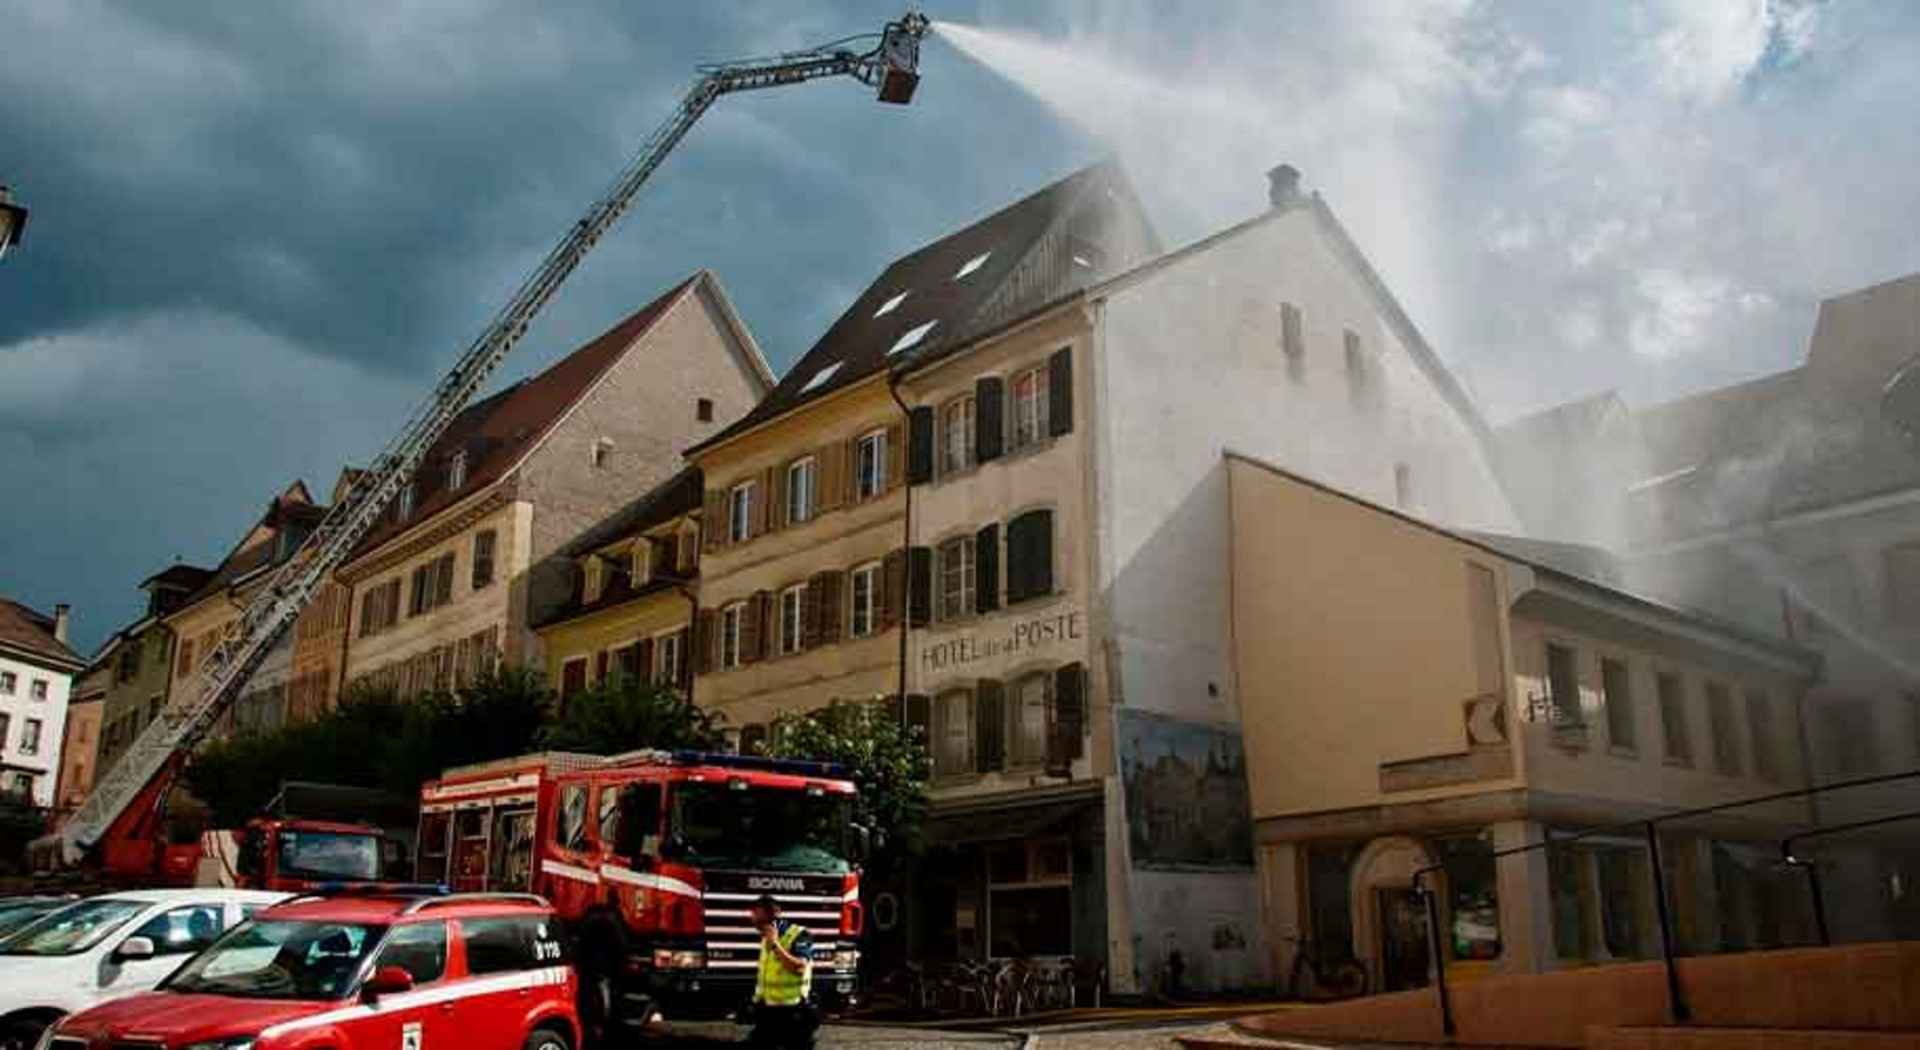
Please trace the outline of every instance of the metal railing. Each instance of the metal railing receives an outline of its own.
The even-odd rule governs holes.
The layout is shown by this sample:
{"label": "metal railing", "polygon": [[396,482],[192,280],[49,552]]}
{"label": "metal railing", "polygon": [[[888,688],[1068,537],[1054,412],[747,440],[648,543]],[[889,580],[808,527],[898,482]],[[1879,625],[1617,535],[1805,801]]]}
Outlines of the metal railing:
{"label": "metal railing", "polygon": [[[1660,831],[1678,821],[1890,784],[1920,782],[1920,769],[1832,782],[1598,826],[1560,836],[1547,829],[1544,841],[1492,851],[1488,858],[1496,862],[1505,858],[1566,847],[1587,840],[1622,837],[1623,833],[1643,836],[1654,886],[1653,899],[1670,1014],[1675,1023],[1685,1023],[1691,1015],[1680,978],[1671,902],[1661,852]],[[1920,821],[1920,809],[1824,826],[1815,826],[1778,840],[1784,867],[1805,873],[1811,895],[1814,923],[1822,946],[1832,943],[1823,901],[1817,863],[1793,852],[1797,843],[1906,822]],[[1429,957],[1444,1033],[1450,1038],[1457,1032],[1446,976],[1446,961],[1441,938],[1440,895],[1426,885],[1429,876],[1446,872],[1446,864],[1433,864],[1415,871],[1411,889],[1424,902]]]}

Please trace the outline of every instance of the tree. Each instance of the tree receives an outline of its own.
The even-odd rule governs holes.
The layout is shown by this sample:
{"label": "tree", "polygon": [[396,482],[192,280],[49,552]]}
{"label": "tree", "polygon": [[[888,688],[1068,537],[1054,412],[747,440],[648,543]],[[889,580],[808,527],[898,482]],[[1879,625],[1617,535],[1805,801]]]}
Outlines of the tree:
{"label": "tree", "polygon": [[854,820],[874,831],[876,847],[867,867],[885,871],[896,863],[919,852],[928,803],[927,788],[929,773],[927,750],[918,732],[907,729],[885,701],[877,699],[841,702],[813,712],[782,715],[773,723],[768,750],[775,756],[832,762],[846,766],[858,789]]}
{"label": "tree", "polygon": [[545,748],[596,754],[611,754],[643,748],[713,750],[723,746],[719,715],[700,708],[678,690],[622,675],[594,688],[574,694],[565,703],[559,719],[542,729],[539,740]]}

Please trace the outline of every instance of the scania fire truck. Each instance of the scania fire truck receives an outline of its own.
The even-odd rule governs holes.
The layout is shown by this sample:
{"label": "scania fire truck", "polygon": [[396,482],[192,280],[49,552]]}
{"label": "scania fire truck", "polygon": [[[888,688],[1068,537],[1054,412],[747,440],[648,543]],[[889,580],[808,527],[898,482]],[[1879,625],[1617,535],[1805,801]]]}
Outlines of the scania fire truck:
{"label": "scania fire truck", "polygon": [[584,1014],[613,1024],[642,1025],[657,1014],[670,1018],[720,1017],[747,1006],[756,974],[760,938],[747,918],[750,903],[763,894],[775,897],[787,918],[808,928],[814,945],[814,992],[829,1011],[850,1005],[857,996],[858,941],[863,925],[858,863],[866,851],[867,832],[850,819],[856,788],[839,767],[825,763],[694,752],[647,751],[605,757],[551,752],[453,769],[422,787],[415,878],[442,882],[456,892],[532,891],[550,900],[570,931],[581,978]]}

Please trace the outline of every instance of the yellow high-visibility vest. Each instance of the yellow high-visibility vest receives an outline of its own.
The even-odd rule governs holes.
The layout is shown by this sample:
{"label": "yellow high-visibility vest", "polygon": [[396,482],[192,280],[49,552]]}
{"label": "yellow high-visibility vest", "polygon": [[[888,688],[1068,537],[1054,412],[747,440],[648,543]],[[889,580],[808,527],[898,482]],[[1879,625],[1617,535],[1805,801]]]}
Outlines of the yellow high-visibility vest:
{"label": "yellow high-visibility vest", "polygon": [[796,924],[785,923],[778,926],[776,936],[780,945],[790,953],[801,955],[802,965],[799,972],[790,971],[782,962],[778,953],[763,941],[760,952],[755,1001],[769,1006],[796,1006],[806,1001],[810,993],[812,968],[810,953],[803,954],[795,952],[794,945],[806,934],[804,928]]}

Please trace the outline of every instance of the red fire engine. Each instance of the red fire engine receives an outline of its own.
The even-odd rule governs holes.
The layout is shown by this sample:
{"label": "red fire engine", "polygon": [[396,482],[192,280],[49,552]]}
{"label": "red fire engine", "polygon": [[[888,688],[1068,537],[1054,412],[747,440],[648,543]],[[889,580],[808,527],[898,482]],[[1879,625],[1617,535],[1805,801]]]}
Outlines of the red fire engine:
{"label": "red fire engine", "polygon": [[450,770],[422,788],[415,878],[443,882],[454,892],[532,891],[548,899],[571,931],[581,978],[588,1019],[639,1025],[656,1013],[678,1017],[718,1017],[747,1005],[755,977],[760,940],[746,918],[751,901],[766,893],[780,902],[787,918],[808,928],[814,944],[816,993],[829,1010],[849,1005],[857,994],[858,940],[863,924],[857,862],[865,853],[867,832],[850,821],[855,788],[838,767],[823,763],[692,752],[645,751],[607,757],[546,753]]}

